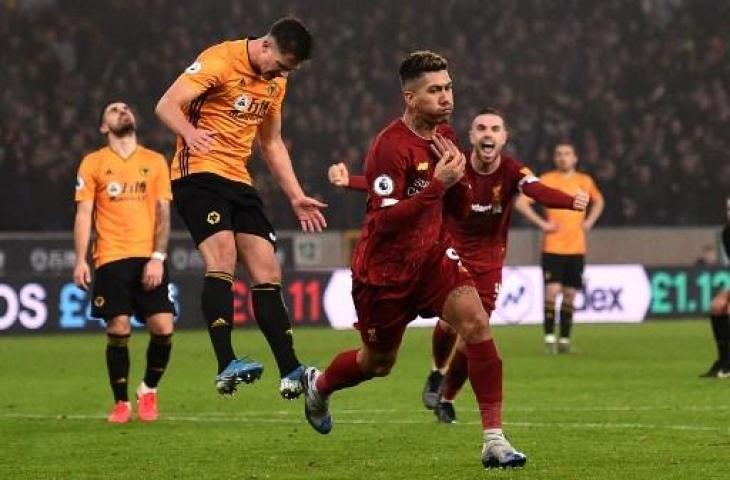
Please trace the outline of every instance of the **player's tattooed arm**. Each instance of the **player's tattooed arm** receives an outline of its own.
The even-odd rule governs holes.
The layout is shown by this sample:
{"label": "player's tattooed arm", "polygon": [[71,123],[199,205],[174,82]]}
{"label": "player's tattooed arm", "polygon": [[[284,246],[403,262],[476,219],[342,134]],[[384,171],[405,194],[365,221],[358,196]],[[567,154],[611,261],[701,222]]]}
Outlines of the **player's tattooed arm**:
{"label": "player's tattooed arm", "polygon": [[156,203],[156,212],[154,251],[164,253],[167,251],[170,231],[170,200],[158,200]]}

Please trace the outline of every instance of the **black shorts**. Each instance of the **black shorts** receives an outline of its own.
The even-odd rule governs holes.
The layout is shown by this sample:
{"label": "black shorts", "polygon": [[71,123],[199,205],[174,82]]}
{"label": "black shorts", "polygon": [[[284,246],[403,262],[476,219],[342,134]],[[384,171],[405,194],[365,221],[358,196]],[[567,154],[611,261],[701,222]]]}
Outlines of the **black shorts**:
{"label": "black shorts", "polygon": [[560,254],[542,253],[542,264],[543,276],[545,284],[552,283],[559,283],[564,286],[579,289],[583,288],[583,273],[585,261],[584,255],[564,255]]}
{"label": "black shorts", "polygon": [[175,308],[170,295],[168,272],[168,267],[165,263],[162,284],[150,291],[146,291],[142,286],[141,280],[144,268],[150,258],[137,257],[118,260],[104,264],[96,270],[93,289],[91,317],[108,320],[120,315],[135,315],[139,321],[144,323],[148,316],[159,313],[170,313],[175,314]]}
{"label": "black shorts", "polygon": [[172,181],[173,202],[197,246],[210,236],[221,231],[230,231],[255,235],[264,238],[276,248],[276,237],[274,229],[264,213],[261,199],[253,187],[241,182],[235,182],[211,173],[196,173]]}

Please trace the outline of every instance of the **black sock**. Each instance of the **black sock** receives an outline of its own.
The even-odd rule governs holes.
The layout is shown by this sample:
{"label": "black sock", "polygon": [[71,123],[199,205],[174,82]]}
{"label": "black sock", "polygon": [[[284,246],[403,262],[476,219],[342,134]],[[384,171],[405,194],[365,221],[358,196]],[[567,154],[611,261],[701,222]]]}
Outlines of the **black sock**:
{"label": "black sock", "polygon": [[128,402],[128,394],[127,389],[130,366],[128,347],[130,335],[123,335],[107,334],[108,343],[106,349],[106,360],[110,383],[114,395],[115,403],[121,401]]}
{"label": "black sock", "polygon": [[730,316],[726,314],[724,315],[711,315],[711,321],[712,329],[718,352],[718,360],[723,369],[730,369]]}
{"label": "black sock", "polygon": [[233,281],[233,276],[225,272],[211,271],[205,273],[204,284],[201,297],[202,311],[207,324],[210,338],[217,360],[219,374],[235,357],[231,339],[233,308],[233,295],[231,289]]}
{"label": "black sock", "polygon": [[145,385],[150,388],[156,388],[165,370],[169,360],[172,344],[172,334],[167,335],[151,335],[147,351],[147,362],[144,380]]}
{"label": "black sock", "polygon": [[574,310],[573,305],[562,302],[560,310],[560,338],[568,338],[570,337],[573,320],[573,312]]}
{"label": "black sock", "polygon": [[259,326],[271,348],[277,363],[281,378],[298,367],[300,363],[294,352],[292,330],[288,312],[281,293],[281,285],[266,283],[253,286],[252,291],[253,307],[255,316]]}
{"label": "black sock", "polygon": [[555,324],[555,303],[549,300],[545,300],[544,305],[544,319],[543,326],[545,335],[554,334]]}

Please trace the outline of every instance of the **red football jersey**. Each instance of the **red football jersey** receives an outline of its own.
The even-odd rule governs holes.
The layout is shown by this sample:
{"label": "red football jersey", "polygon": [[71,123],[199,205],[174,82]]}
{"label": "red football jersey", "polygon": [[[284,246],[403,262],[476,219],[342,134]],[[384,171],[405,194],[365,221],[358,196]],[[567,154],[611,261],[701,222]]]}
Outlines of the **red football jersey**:
{"label": "red football jersey", "polygon": [[[471,201],[470,188],[465,178],[447,191],[441,182],[433,179],[434,168],[438,159],[430,148],[432,142],[420,137],[408,128],[402,120],[398,118],[378,134],[371,146],[365,160],[365,177],[368,188],[367,210],[359,241],[354,251],[352,269],[354,278],[364,283],[383,286],[407,284],[417,279],[420,266],[430,256],[443,254],[442,248],[451,242],[444,229],[443,220],[445,209],[457,217],[466,215]],[[456,143],[455,134],[449,125],[441,125],[437,131]]]}
{"label": "red football jersey", "polygon": [[445,221],[446,227],[455,240],[454,247],[469,270],[477,273],[501,267],[506,253],[507,239],[514,200],[524,185],[538,181],[531,171],[519,162],[502,153],[499,167],[489,175],[477,173],[467,159],[466,176],[472,187],[473,198],[469,214],[466,220],[459,220],[447,215]]}

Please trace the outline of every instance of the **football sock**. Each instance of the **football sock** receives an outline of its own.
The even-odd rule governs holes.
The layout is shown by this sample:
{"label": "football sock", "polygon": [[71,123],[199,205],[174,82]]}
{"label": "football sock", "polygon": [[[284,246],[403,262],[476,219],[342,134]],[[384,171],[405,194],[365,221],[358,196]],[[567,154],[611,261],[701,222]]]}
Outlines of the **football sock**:
{"label": "football sock", "polygon": [[276,360],[280,373],[280,377],[284,377],[301,365],[294,351],[292,329],[288,312],[281,291],[282,287],[278,284],[264,283],[252,287],[252,300],[255,317],[261,330],[265,337]]}
{"label": "football sock", "polygon": [[110,383],[114,397],[115,403],[121,401],[128,402],[128,397],[127,386],[130,364],[128,346],[130,335],[118,335],[107,333],[106,361]]}
{"label": "football sock", "polygon": [[479,343],[467,344],[468,375],[478,403],[483,429],[489,429],[502,428],[501,414],[502,404],[502,362],[493,339],[489,339]]}
{"label": "football sock", "polygon": [[724,314],[726,315],[711,315],[711,321],[712,329],[718,352],[718,360],[723,369],[730,369],[730,315]]}
{"label": "football sock", "polygon": [[217,271],[208,271],[205,275],[201,298],[202,311],[208,327],[209,336],[218,362],[218,374],[236,357],[231,342],[233,308],[233,294],[231,290],[233,282],[233,276],[225,272]]}
{"label": "football sock", "polygon": [[337,355],[326,369],[318,378],[316,384],[316,388],[321,395],[326,396],[337,390],[352,387],[362,382],[374,377],[363,372],[357,362],[357,356],[358,350],[348,350]]}
{"label": "football sock", "polygon": [[147,351],[147,363],[144,378],[144,384],[148,387],[152,389],[156,388],[165,370],[169,360],[172,344],[172,334],[168,335],[151,335]]}
{"label": "football sock", "polygon": [[555,325],[555,303],[549,300],[545,300],[544,305],[544,319],[543,326],[545,335],[552,334],[554,333]]}
{"label": "football sock", "polygon": [[456,349],[452,357],[447,371],[442,384],[441,401],[453,401],[468,377],[468,368],[467,355],[458,349]]}
{"label": "football sock", "polygon": [[448,331],[443,328],[439,320],[433,330],[432,337],[432,353],[434,365],[434,369],[442,372],[446,367],[458,335],[453,330]]}
{"label": "football sock", "polygon": [[564,300],[561,305],[560,312],[560,318],[559,322],[560,330],[560,338],[568,338],[570,337],[573,320],[573,313],[574,309],[572,304],[567,304]]}

